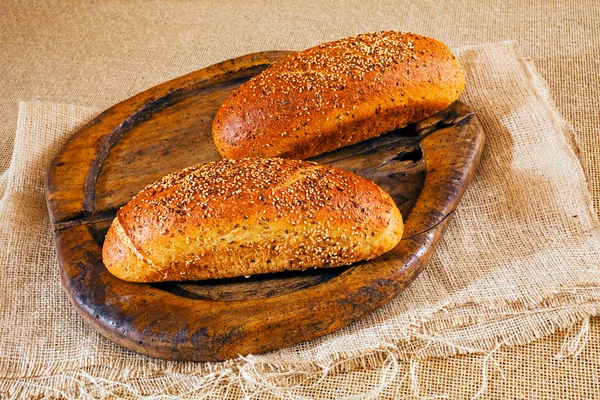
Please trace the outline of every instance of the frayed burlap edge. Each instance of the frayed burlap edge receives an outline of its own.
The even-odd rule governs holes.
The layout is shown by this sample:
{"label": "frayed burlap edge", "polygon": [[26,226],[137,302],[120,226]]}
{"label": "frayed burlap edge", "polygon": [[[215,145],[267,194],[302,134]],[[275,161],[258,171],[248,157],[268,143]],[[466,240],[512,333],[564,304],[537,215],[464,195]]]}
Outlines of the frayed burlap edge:
{"label": "frayed burlap edge", "polygon": [[498,338],[492,339],[483,346],[461,346],[439,337],[416,336],[412,341],[384,344],[379,348],[360,354],[341,354],[312,362],[288,364],[264,360],[262,356],[249,356],[221,363],[206,364],[163,362],[146,363],[143,357],[134,365],[128,360],[115,363],[108,360],[98,360],[86,365],[65,370],[64,362],[38,369],[36,366],[28,366],[24,374],[14,373],[15,380],[7,377],[0,380],[0,393],[5,393],[8,398],[39,397],[64,398],[121,398],[126,399],[161,398],[210,398],[221,399],[233,397],[252,398],[302,398],[299,393],[318,385],[330,374],[346,373],[358,369],[367,369],[375,372],[377,384],[362,392],[341,398],[365,399],[375,398],[408,367],[408,375],[402,379],[410,379],[410,387],[414,398],[430,398],[420,396],[419,365],[422,359],[409,348],[411,343],[423,349],[432,344],[442,344],[453,354],[484,354],[480,386],[473,399],[485,393],[488,382],[488,364],[494,360],[494,354],[505,346],[522,345],[567,328],[562,348],[555,358],[576,357],[583,349],[587,340],[590,316],[600,309],[600,303],[585,305],[577,314],[560,315],[560,310],[539,310],[541,314],[552,315],[529,327],[530,335],[513,337],[505,340]]}

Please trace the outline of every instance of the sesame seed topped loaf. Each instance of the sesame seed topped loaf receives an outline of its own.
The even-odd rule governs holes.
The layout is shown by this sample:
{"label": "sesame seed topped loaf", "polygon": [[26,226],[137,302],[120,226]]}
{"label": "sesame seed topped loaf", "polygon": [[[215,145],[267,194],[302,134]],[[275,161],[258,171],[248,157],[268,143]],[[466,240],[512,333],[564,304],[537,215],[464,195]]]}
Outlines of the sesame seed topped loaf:
{"label": "sesame seed topped loaf", "polygon": [[403,228],[402,217],[390,196],[372,182],[347,171],[298,160],[249,158],[238,160],[224,160],[187,168],[167,176],[148,186],[119,210],[106,237],[103,249],[104,264],[111,273],[124,280],[142,282],[223,278],[316,267],[334,267],[374,258],[394,248],[401,239]]}
{"label": "sesame seed topped loaf", "polygon": [[246,157],[282,157],[303,159],[360,142],[417,121],[444,109],[457,100],[465,85],[465,78],[459,63],[445,45],[433,39],[415,34],[389,31],[363,34],[320,45],[292,55],[278,62],[241,86],[229,97],[218,111],[213,123],[213,139],[218,150],[224,157],[234,159]]}

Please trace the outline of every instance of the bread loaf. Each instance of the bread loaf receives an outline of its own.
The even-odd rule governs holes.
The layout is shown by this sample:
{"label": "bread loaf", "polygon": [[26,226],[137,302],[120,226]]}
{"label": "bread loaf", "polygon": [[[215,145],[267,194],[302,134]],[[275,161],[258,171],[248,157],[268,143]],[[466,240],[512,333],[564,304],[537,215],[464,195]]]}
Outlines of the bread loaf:
{"label": "bread loaf", "polygon": [[146,188],[119,210],[107,234],[103,248],[103,263],[112,274],[126,281],[151,282],[171,280],[196,280],[242,276],[287,270],[302,270],[313,267],[336,267],[376,257],[394,248],[401,238],[403,227],[401,215],[390,196],[372,182],[349,172],[302,161],[282,159],[261,159],[256,158],[214,162],[185,169],[165,177]]}
{"label": "bread loaf", "polygon": [[417,121],[446,108],[458,98],[465,86],[465,79],[460,64],[445,45],[431,38],[409,33],[379,32],[360,35],[320,45],[287,57],[248,81],[236,90],[219,109],[213,123],[213,139],[218,150],[225,158],[236,159],[246,157],[284,157],[304,159],[374,137]]}

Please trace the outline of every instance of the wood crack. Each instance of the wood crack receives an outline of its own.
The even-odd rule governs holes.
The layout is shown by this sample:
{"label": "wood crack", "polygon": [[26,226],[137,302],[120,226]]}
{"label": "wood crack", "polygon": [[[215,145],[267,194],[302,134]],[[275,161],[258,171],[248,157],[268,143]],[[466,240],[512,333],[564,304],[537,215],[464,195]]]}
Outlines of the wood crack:
{"label": "wood crack", "polygon": [[116,209],[111,209],[95,214],[91,215],[86,213],[67,221],[62,222],[53,224],[53,230],[58,231],[77,226],[84,225],[90,225],[102,222],[112,221],[115,218],[117,211]]}

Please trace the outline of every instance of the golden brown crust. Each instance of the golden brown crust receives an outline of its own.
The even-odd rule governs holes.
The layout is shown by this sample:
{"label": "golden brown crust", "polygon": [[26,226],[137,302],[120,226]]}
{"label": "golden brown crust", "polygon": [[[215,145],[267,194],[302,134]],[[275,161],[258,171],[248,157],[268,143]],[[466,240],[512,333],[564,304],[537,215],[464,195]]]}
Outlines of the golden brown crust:
{"label": "golden brown crust", "polygon": [[120,209],[107,235],[103,249],[103,260],[108,270],[121,279],[142,282],[154,282],[166,280],[193,280],[232,277],[287,270],[301,270],[313,267],[334,267],[376,257],[392,249],[401,239],[403,227],[401,215],[390,197],[372,182],[346,171],[297,160],[255,158],[239,160],[220,161],[188,168],[167,176],[146,188]]}
{"label": "golden brown crust", "polygon": [[457,99],[464,89],[465,79],[460,64],[445,45],[433,39],[411,33],[389,32],[378,32],[360,35],[320,45],[293,55],[275,64],[240,87],[219,109],[213,123],[213,138],[218,150],[224,157],[234,159],[246,157],[286,157],[303,159],[368,139],[427,117],[447,107]]}

